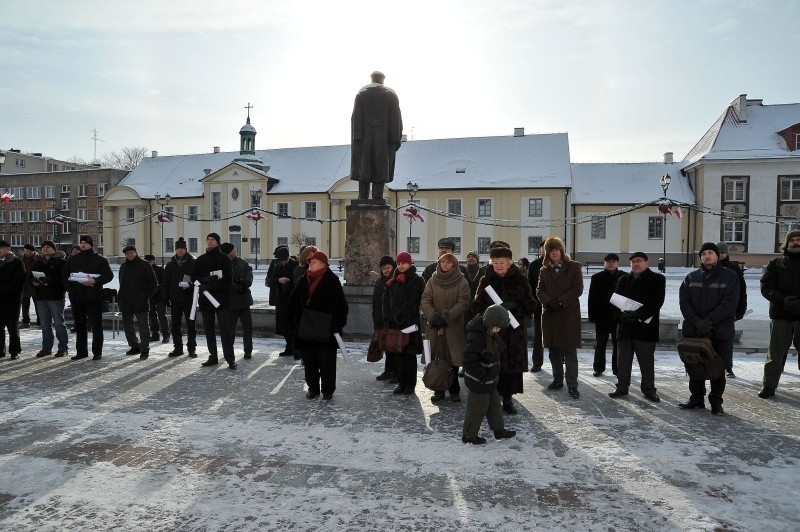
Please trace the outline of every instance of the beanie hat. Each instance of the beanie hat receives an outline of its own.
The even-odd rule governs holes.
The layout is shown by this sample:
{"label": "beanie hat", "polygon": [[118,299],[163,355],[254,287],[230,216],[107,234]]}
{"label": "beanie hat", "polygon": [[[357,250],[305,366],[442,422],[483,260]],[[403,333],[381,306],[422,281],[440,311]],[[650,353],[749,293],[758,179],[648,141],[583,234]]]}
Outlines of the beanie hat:
{"label": "beanie hat", "polygon": [[718,242],[716,245],[717,248],[719,253],[727,253],[729,252],[727,243],[723,242]]}
{"label": "beanie hat", "polygon": [[495,327],[505,328],[509,326],[510,322],[509,311],[500,305],[495,304],[488,307],[483,314],[483,320],[484,326],[488,329]]}
{"label": "beanie hat", "polygon": [[9,242],[4,240],[0,240],[0,247],[10,247],[10,246]]}
{"label": "beanie hat", "polygon": [[46,240],[42,242],[40,247],[48,246],[54,249],[56,249],[56,246],[54,242],[49,240]]}
{"label": "beanie hat", "polygon": [[784,243],[781,249],[782,251],[786,251],[789,247],[789,242],[792,238],[796,237],[800,237],[800,230],[794,230],[788,232],[784,240]]}
{"label": "beanie hat", "polygon": [[328,256],[323,252],[321,251],[317,251],[312,254],[312,255],[308,257],[307,261],[309,262],[312,260],[318,260],[322,262],[327,266],[329,264],[328,260]]}
{"label": "beanie hat", "polygon": [[222,253],[227,255],[233,251],[234,247],[235,246],[231,243],[227,242],[220,245],[220,250]]}
{"label": "beanie hat", "polygon": [[706,242],[702,244],[699,253],[701,256],[704,251],[709,250],[713,251],[718,257],[719,255],[719,250],[717,246],[712,242]]}
{"label": "beanie hat", "polygon": [[476,251],[469,251],[466,255],[466,257],[472,256],[476,258],[478,260],[480,260],[480,257],[478,252]]}
{"label": "beanie hat", "polygon": [[212,238],[216,241],[219,246],[221,239],[221,238],[219,234],[212,232],[207,235],[206,239],[211,238]]}
{"label": "beanie hat", "polygon": [[34,250],[36,249],[34,245],[30,243],[28,243],[23,246],[26,250],[36,251]]}
{"label": "beanie hat", "polygon": [[442,248],[448,248],[452,250],[455,250],[455,242],[452,238],[446,237],[439,239],[438,244],[437,242],[437,247]]}
{"label": "beanie hat", "polygon": [[155,261],[156,259],[157,258],[153,255],[151,254],[147,254],[142,258],[147,261]]}
{"label": "beanie hat", "polygon": [[406,251],[403,251],[398,254],[396,258],[396,263],[400,263],[413,264],[413,259],[410,253]]}
{"label": "beanie hat", "polygon": [[93,247],[93,240],[91,236],[87,235],[82,235],[79,240],[79,244],[81,242],[86,242],[91,246]]}
{"label": "beanie hat", "polygon": [[379,266],[381,268],[386,265],[390,265],[396,268],[396,264],[394,260],[391,256],[383,256],[380,261]]}
{"label": "beanie hat", "polygon": [[490,249],[490,259],[505,258],[511,260],[513,257],[512,251],[507,247],[497,247]]}
{"label": "beanie hat", "polygon": [[175,242],[175,249],[187,249],[187,246],[186,241],[181,238]]}
{"label": "beanie hat", "polygon": [[129,245],[127,246],[125,246],[122,251],[123,253],[123,254],[128,252],[131,251],[137,251],[135,246]]}
{"label": "beanie hat", "polygon": [[289,249],[286,247],[280,247],[275,250],[275,251],[274,255],[276,259],[282,261],[288,259],[290,254],[289,253]]}

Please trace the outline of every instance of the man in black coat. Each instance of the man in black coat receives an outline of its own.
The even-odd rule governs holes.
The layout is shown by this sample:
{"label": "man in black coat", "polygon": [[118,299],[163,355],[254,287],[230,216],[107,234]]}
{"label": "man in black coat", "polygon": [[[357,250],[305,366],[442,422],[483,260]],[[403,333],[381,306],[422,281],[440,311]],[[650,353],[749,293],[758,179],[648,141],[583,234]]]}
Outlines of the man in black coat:
{"label": "man in black coat", "polygon": [[253,271],[251,266],[244,260],[237,255],[237,250],[233,244],[225,243],[220,246],[221,252],[230,258],[232,275],[230,289],[229,324],[231,337],[235,338],[237,325],[241,320],[244,359],[251,359],[253,347],[253,324],[251,310],[251,306],[254,302],[250,288],[253,282]]}
{"label": "man in black coat", "polygon": [[36,303],[36,310],[42,329],[42,349],[35,355],[40,358],[51,355],[54,341],[53,328],[58,342],[58,349],[54,357],[64,357],[68,352],[68,344],[69,340],[64,318],[65,294],[66,289],[63,281],[64,253],[56,250],[56,244],[51,241],[44,241],[41,245],[41,259],[33,266],[33,272],[37,272],[32,283],[35,289]]}
{"label": "man in black coat", "polygon": [[604,258],[604,269],[592,276],[588,296],[588,320],[595,325],[596,340],[593,365],[594,377],[599,377],[606,370],[606,351],[609,335],[612,341],[612,374],[617,375],[618,360],[617,324],[614,314],[614,307],[609,302],[611,295],[614,293],[618,280],[626,273],[618,269],[619,263],[619,256],[614,253],[608,253]]}
{"label": "man in black coat", "polygon": [[22,290],[25,277],[25,267],[22,261],[12,253],[8,242],[0,239],[0,302],[0,352],[0,357],[5,357],[5,331],[8,330],[9,342],[8,351],[12,360],[18,359],[21,351],[21,346],[18,327],[18,322],[21,305]]}
{"label": "man in black coat", "polygon": [[[140,354],[140,359],[145,360],[149,357],[149,342],[150,338],[149,321],[149,313],[152,295],[156,293],[158,286],[157,278],[150,264],[138,256],[136,248],[131,244],[122,249],[126,259],[120,267],[118,299],[126,339],[130,347],[126,355]],[[138,322],[139,336],[138,340],[134,324],[134,319]]]}
{"label": "man in black coat", "polygon": [[271,277],[269,277],[270,301],[276,311],[276,328],[275,333],[284,337],[286,341],[286,346],[279,356],[295,356],[291,329],[288,325],[288,309],[289,297],[294,287],[293,277],[295,269],[300,263],[290,257],[289,249],[285,247],[277,247],[275,253]]}
{"label": "man in black coat", "polygon": [[[447,253],[455,254],[455,241],[451,238],[445,237],[438,240],[437,247],[437,260],[428,265],[422,272],[421,276],[425,281],[427,283],[436,271],[438,263],[438,258]],[[466,269],[463,265],[459,265],[459,269],[466,278],[468,274]]]}
{"label": "man in black coat", "polygon": [[[158,342],[163,334],[163,343],[167,343],[170,338],[169,326],[166,315],[166,307],[160,296],[160,291],[158,290],[152,295],[150,303],[149,316],[151,336],[150,339],[153,342]],[[160,287],[163,280],[164,268],[156,264],[156,259],[153,254],[144,255],[144,259],[153,270],[153,271]]]}
{"label": "man in black coat", "polygon": [[[743,270],[738,265],[731,262],[729,256],[727,243],[723,242],[719,242],[716,244],[719,251],[719,263],[725,267],[733,270],[737,275],[739,282],[739,297],[736,310],[735,321],[741,320],[744,316],[747,308],[747,288]],[[736,378],[732,370],[733,358],[733,351],[732,350],[724,354],[720,353],[724,359],[726,367],[726,378]]]}
{"label": "man in black coat", "polygon": [[80,239],[80,251],[69,258],[63,270],[71,304],[76,335],[76,355],[70,358],[76,360],[88,357],[88,344],[87,325],[91,327],[93,337],[92,344],[93,360],[101,360],[104,339],[102,322],[103,286],[114,278],[108,262],[103,256],[95,252],[93,248],[93,239],[87,235],[82,235]]}
{"label": "man in black coat", "polygon": [[619,322],[618,335],[618,367],[616,372],[618,380],[615,391],[608,394],[613,398],[620,397],[628,394],[630,384],[633,358],[635,353],[640,368],[641,376],[640,388],[646,398],[654,402],[660,402],[654,382],[654,351],[659,338],[659,321],[660,311],[665,299],[666,280],[664,276],[649,269],[648,256],[642,252],[635,252],[630,258],[631,273],[620,276],[615,293],[642,304],[636,311],[620,311],[614,306],[613,314]]}
{"label": "man in black coat", "polygon": [[[237,367],[234,354],[233,341],[228,322],[229,312],[231,276],[231,260],[219,250],[220,242],[220,235],[212,232],[206,237],[207,251],[196,260],[192,281],[200,281],[199,307],[202,313],[204,331],[206,336],[209,353],[209,359],[201,365],[207,367],[216,366],[218,362],[218,356],[215,327],[218,322],[224,358],[232,370]],[[206,293],[215,299],[219,306],[215,306]]]}
{"label": "man in black coat", "polygon": [[171,309],[171,328],[173,343],[173,351],[168,354],[169,358],[183,355],[182,319],[186,321],[187,327],[187,346],[189,358],[196,358],[196,331],[195,320],[190,319],[193,299],[193,285],[191,279],[195,266],[195,258],[188,253],[185,240],[181,238],[175,244],[175,255],[166,266],[160,288],[162,301],[166,306],[168,302]]}

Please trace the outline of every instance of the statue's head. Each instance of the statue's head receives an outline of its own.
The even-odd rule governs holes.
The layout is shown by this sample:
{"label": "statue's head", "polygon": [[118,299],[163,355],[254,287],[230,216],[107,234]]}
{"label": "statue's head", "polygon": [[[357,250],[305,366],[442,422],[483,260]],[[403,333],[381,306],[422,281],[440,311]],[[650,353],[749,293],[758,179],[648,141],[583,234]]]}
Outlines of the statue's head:
{"label": "statue's head", "polygon": [[374,71],[371,75],[371,79],[373,83],[378,83],[383,84],[385,77],[385,76],[382,72],[378,71]]}

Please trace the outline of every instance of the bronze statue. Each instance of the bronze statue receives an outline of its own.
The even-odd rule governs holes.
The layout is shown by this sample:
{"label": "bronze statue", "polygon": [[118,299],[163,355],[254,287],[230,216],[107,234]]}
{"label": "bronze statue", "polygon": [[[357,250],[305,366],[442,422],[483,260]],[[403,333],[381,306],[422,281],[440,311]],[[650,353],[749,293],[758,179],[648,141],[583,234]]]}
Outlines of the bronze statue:
{"label": "bronze statue", "polygon": [[372,83],[361,88],[355,99],[351,122],[351,179],[359,182],[359,200],[369,200],[370,182],[372,186],[372,199],[376,200],[383,199],[383,185],[394,180],[395,152],[401,147],[402,121],[398,98],[393,90],[383,85],[385,75],[376,71],[371,74]]}

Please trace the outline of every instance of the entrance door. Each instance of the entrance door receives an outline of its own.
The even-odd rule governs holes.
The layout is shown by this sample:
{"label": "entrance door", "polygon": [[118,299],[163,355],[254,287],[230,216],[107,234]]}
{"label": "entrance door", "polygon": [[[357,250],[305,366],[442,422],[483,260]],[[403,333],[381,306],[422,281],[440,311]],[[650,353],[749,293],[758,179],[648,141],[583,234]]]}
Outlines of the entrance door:
{"label": "entrance door", "polygon": [[241,243],[242,245],[242,237],[240,233],[231,233],[229,236],[229,242],[236,247],[238,256],[242,257]]}

